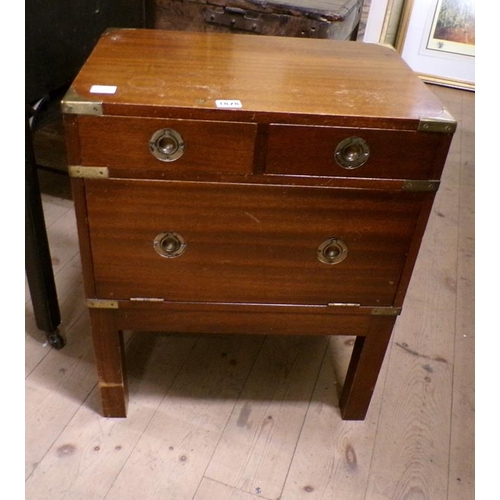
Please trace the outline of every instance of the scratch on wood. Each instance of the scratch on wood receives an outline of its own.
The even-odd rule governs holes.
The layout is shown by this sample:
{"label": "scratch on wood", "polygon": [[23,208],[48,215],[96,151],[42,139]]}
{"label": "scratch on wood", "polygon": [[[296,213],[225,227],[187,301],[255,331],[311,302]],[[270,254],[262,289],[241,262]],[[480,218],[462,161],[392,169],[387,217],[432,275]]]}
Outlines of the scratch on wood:
{"label": "scratch on wood", "polygon": [[261,222],[258,218],[247,212],[244,212],[245,214],[258,223],[262,223]]}
{"label": "scratch on wood", "polygon": [[418,357],[448,364],[447,360],[439,356],[435,357],[419,353],[419,352],[412,349],[405,343],[400,343],[396,342],[395,344],[406,352],[414,356]]}

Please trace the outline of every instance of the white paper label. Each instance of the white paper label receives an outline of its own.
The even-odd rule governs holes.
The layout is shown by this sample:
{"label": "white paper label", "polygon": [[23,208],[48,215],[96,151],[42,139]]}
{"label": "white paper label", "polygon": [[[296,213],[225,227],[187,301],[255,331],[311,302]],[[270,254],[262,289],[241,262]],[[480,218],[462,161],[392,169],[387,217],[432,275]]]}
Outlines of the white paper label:
{"label": "white paper label", "polygon": [[216,100],[215,102],[217,107],[220,108],[228,108],[233,109],[242,108],[242,104],[240,100]]}
{"label": "white paper label", "polygon": [[117,91],[117,86],[103,85],[93,85],[90,90],[91,93],[109,94],[113,94]]}

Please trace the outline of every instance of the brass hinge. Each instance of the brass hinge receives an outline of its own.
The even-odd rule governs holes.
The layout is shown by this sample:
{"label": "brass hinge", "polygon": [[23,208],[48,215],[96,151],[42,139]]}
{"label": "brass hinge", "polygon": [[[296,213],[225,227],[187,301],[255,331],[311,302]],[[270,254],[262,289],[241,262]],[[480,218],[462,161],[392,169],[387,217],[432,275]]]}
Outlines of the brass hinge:
{"label": "brass hinge", "polygon": [[84,166],[69,166],[68,170],[70,177],[95,179],[102,178],[109,178],[109,169],[106,167]]}
{"label": "brass hinge", "polygon": [[240,30],[253,32],[258,34],[261,33],[263,25],[262,15],[250,12],[250,13],[243,9],[234,7],[230,7],[214,6],[213,8],[207,7],[204,11],[204,19],[206,23],[229,27]]}
{"label": "brass hinge", "polygon": [[430,132],[447,133],[454,133],[457,127],[457,122],[449,112],[444,108],[443,109],[442,114],[436,117],[425,117],[421,118],[417,130],[420,131]]}
{"label": "brass hinge", "polygon": [[405,180],[401,188],[403,191],[416,192],[435,192],[439,189],[440,181],[434,180]]}
{"label": "brass hinge", "polygon": [[348,303],[335,302],[331,303],[328,303],[327,306],[330,307],[360,307],[360,304],[358,303]]}
{"label": "brass hinge", "polygon": [[86,299],[86,306],[89,308],[115,309],[118,309],[118,301],[99,299]]}
{"label": "brass hinge", "polygon": [[157,303],[160,302],[164,302],[164,300],[163,298],[159,298],[141,297],[134,297],[130,298],[130,301],[139,302],[153,302]]}
{"label": "brass hinge", "polygon": [[76,93],[73,88],[70,88],[62,100],[61,105],[62,113],[65,114],[92,115],[99,116],[103,115],[102,102],[100,101],[91,101],[86,98],[85,99]]}

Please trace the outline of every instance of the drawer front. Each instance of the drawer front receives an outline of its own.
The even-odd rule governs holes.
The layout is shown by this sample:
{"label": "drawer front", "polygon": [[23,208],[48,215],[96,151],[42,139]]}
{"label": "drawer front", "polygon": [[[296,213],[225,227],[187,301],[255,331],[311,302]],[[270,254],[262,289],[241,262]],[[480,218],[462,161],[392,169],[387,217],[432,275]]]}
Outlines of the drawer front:
{"label": "drawer front", "polygon": [[[171,175],[200,172],[245,173],[252,172],[255,141],[257,126],[251,123],[243,123],[125,117],[95,116],[81,116],[78,120],[81,165],[112,167],[114,176],[123,177],[160,177],[164,174]],[[152,152],[150,146],[165,137],[171,141],[170,130],[177,133],[173,140],[183,143],[181,155],[172,161],[157,158]],[[171,142],[170,147],[176,148]],[[167,131],[163,136],[161,131]]]}
{"label": "drawer front", "polygon": [[[408,131],[364,129],[353,129],[317,126],[271,125],[268,146],[266,172],[272,174],[380,178],[403,179],[439,179],[435,164],[442,134],[437,134]],[[361,165],[352,167],[349,161],[358,159],[365,162]],[[345,158],[346,166],[341,166],[336,159],[336,150],[340,162]],[[369,152],[366,156],[363,146]]]}
{"label": "drawer front", "polygon": [[[175,301],[240,302],[296,304],[322,304],[343,302],[385,306],[392,304],[420,210],[422,195],[418,193],[324,189],[316,188],[173,182],[163,181],[87,180],[88,218],[97,297],[105,299],[158,298]],[[176,235],[184,245],[177,256],[164,256],[156,251],[162,245],[176,247],[171,235]],[[341,253],[347,258],[332,265],[320,261],[318,251],[324,242],[323,251],[332,255]],[[332,238],[344,245],[347,253],[341,247],[328,245]],[[170,235],[166,242],[157,244],[164,235]]]}

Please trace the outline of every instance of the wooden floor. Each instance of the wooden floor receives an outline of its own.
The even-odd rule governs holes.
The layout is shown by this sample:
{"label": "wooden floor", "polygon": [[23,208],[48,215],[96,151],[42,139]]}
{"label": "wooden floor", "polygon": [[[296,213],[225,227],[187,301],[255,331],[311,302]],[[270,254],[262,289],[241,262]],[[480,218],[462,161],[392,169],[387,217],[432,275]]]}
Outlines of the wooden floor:
{"label": "wooden floor", "polygon": [[472,500],[474,493],[474,93],[432,86],[459,123],[403,312],[399,318],[366,422],[342,422],[338,408],[338,388],[342,383],[353,339],[349,337],[324,338],[314,337],[189,336],[127,332],[127,355],[130,390],[129,418],[125,419],[101,418],[87,312],[84,307],[74,213],[65,176],[43,173],[43,200],[63,320],[61,330],[67,338],[67,346],[59,351],[51,349],[35,326],[28,291],[26,301],[26,499],[215,500],[299,499],[352,500]]}

